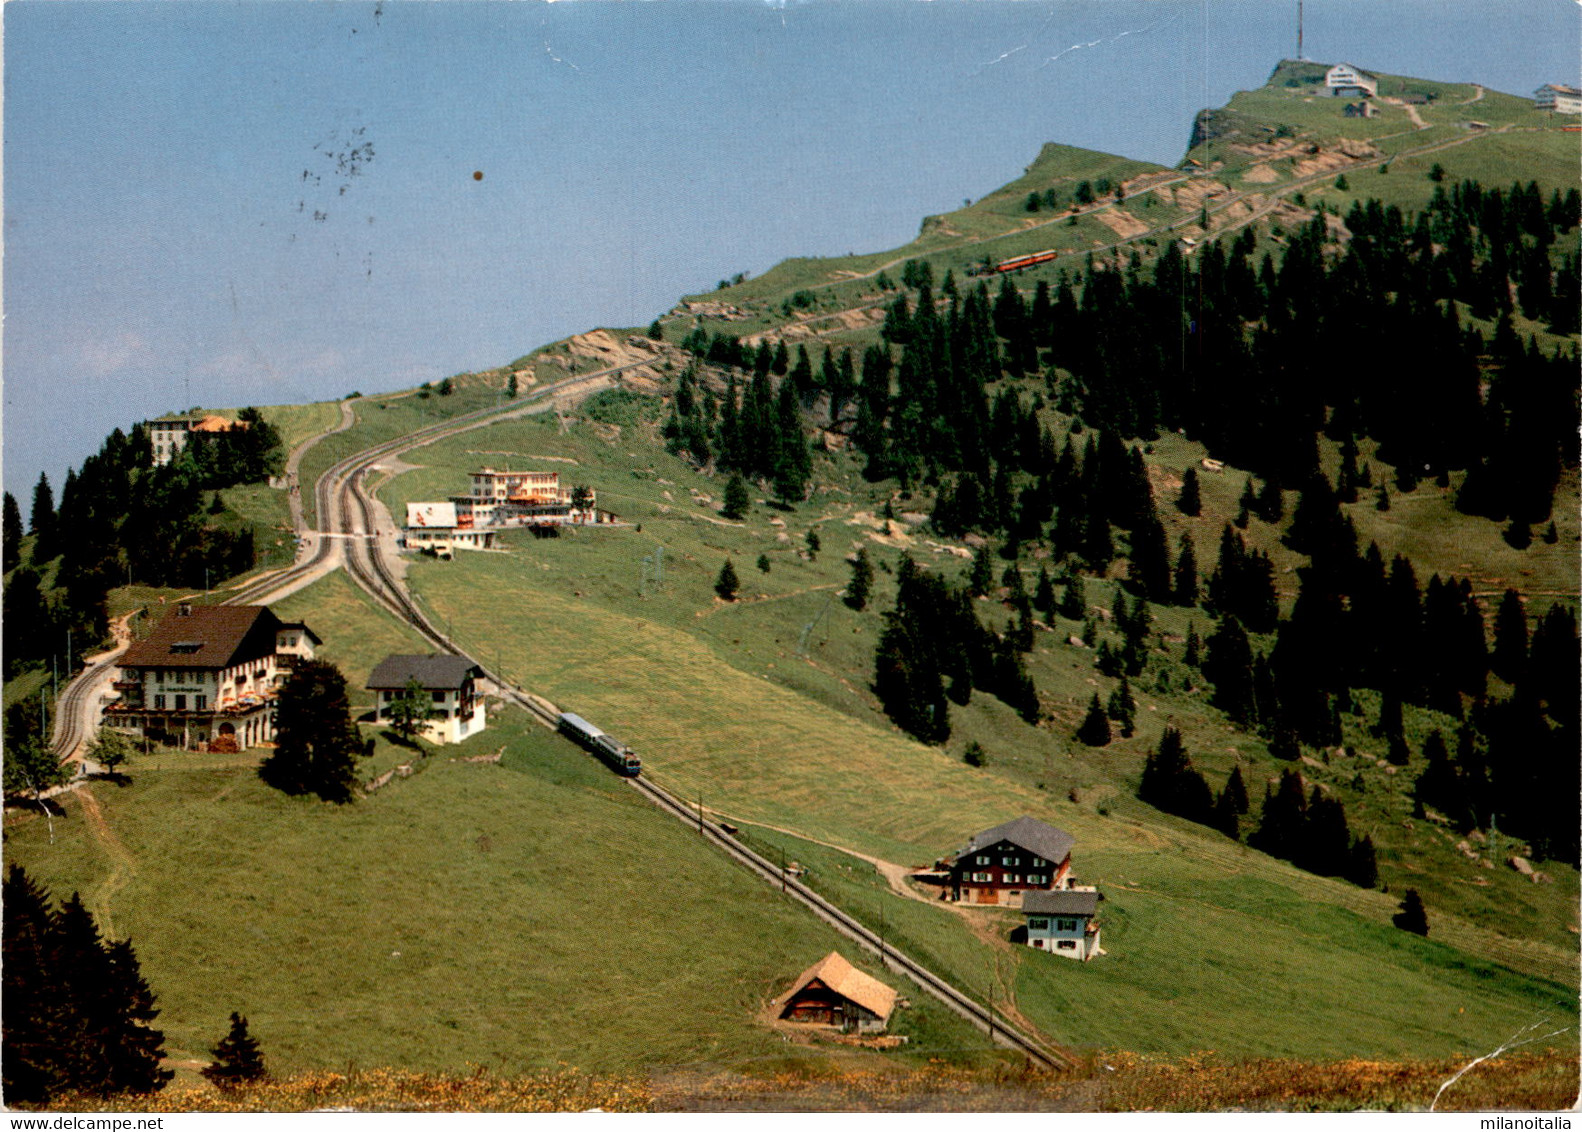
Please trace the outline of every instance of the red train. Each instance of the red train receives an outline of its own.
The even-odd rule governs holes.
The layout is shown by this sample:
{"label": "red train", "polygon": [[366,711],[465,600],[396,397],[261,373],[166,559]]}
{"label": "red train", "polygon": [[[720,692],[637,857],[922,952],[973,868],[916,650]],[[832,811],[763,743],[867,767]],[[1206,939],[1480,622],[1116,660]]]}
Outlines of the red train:
{"label": "red train", "polygon": [[975,269],[971,274],[977,275],[1000,274],[1017,271],[1056,259],[1058,254],[1055,250],[1044,250],[1037,252],[1011,258],[994,265]]}

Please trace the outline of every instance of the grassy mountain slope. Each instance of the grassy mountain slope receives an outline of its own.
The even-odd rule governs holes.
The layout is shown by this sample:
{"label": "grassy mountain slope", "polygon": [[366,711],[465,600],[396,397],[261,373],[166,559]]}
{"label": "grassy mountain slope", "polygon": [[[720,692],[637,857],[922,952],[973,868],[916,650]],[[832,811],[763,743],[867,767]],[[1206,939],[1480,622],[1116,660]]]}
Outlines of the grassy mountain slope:
{"label": "grassy mountain slope", "polygon": [[[365,779],[404,763],[414,771],[344,809],[277,794],[255,776],[258,751],[230,757],[173,751],[133,760],[129,786],[98,784],[63,799],[67,815],[50,829],[39,814],[7,815],[7,852],[61,897],[79,890],[106,932],[132,939],[160,1003],[169,1056],[204,1059],[233,1008],[247,1015],[273,1067],[282,1072],[348,1065],[460,1070],[471,1063],[510,1073],[572,1065],[591,1071],[628,1071],[685,1063],[797,1063],[798,1055],[759,1016],[788,979],[842,942],[830,929],[711,851],[575,747],[510,710],[468,742],[421,756],[383,740],[359,773]],[[423,652],[422,641],[373,609],[347,579],[336,574],[280,604],[281,615],[306,617],[325,639],[324,653],[349,673],[354,705],[372,707],[361,680],[386,652]],[[898,1014],[898,1031],[911,1037],[903,1061],[988,1048],[986,1041],[920,991],[898,980],[912,1006]],[[827,1046],[807,1056],[858,1069],[879,1055]],[[465,761],[500,752],[499,763]]]}
{"label": "grassy mountain slope", "polygon": [[[380,492],[390,506],[466,491],[466,472],[483,463],[559,471],[634,525],[543,540],[508,534],[502,553],[415,560],[408,577],[417,595],[479,658],[636,745],[652,778],[734,821],[764,850],[802,860],[814,885],[1009,1014],[1077,1046],[1315,1057],[1462,1054],[1541,1016],[1576,1033],[1577,873],[1545,864],[1553,883],[1531,883],[1504,866],[1508,840],[1464,856],[1452,831],[1411,816],[1410,782],[1421,766],[1386,767],[1366,726],[1378,704],[1345,721],[1347,749],[1300,766],[1345,802],[1354,831],[1373,835],[1388,893],[1312,876],[1134,799],[1141,762],[1169,721],[1216,788],[1239,762],[1252,791],[1284,765],[1207,703],[1179,657],[1189,623],[1204,632],[1203,615],[1156,606],[1151,683],[1140,687],[1137,736],[1090,749],[1070,739],[1087,698],[1115,686],[1069,638],[1081,624],[1055,618],[1028,659],[1046,719],[1034,729],[984,693],[953,713],[950,742],[926,748],[893,729],[870,692],[874,649],[902,550],[949,577],[966,572],[961,547],[923,524],[933,498],[867,483],[847,451],[816,458],[813,498],[785,513],[756,504],[741,524],[717,515],[723,482],[664,452],[662,396],[602,394],[569,421],[522,419],[417,450]],[[114,839],[90,822],[58,822],[54,844],[37,818],[7,815],[8,849],[62,894],[78,886],[138,945],[176,1051],[199,1058],[235,1007],[288,1066],[383,1062],[440,1067],[478,1060],[507,1070],[570,1061],[592,1070],[692,1061],[775,1066],[787,1047],[755,1018],[777,986],[835,943],[824,928],[714,857],[574,749],[508,715],[454,754],[507,751],[499,766],[448,762],[451,750],[343,814],[273,796],[242,766],[175,754],[134,768],[129,789],[94,788]],[[1311,98],[1310,69],[1282,64],[1267,86],[1210,115],[1190,173],[1051,144],[1017,181],[961,210],[929,219],[909,246],[854,258],[790,260],[759,278],[687,300],[662,320],[672,341],[693,329],[859,348],[872,341],[902,263],[926,257],[936,275],[1051,247],[1066,254],[1016,281],[1022,288],[1120,248],[1150,258],[1172,237],[1200,238],[1251,223],[1269,248],[1314,205],[1372,196],[1418,208],[1432,195],[1431,165],[1493,185],[1533,177],[1546,189],[1573,185],[1577,138],[1512,96],[1382,75],[1381,95],[1435,94],[1431,104],[1385,105],[1378,120],[1342,119],[1343,100]],[[924,866],[979,829],[1026,812],[1074,833],[1076,872],[1102,885],[1106,958],[1083,967],[1009,943],[1014,915],[955,911],[895,895],[864,857]],[[1424,484],[1385,513],[1350,505],[1362,539],[1411,556],[1419,573],[1470,575],[1480,595],[1521,588],[1532,612],[1577,593],[1575,475],[1556,498],[1557,544],[1512,551],[1492,523],[1454,512],[1451,491]],[[344,454],[501,397],[509,373],[529,365],[546,381],[577,364],[549,346],[492,373],[461,376],[451,397],[399,394],[357,401],[357,427],[316,447],[301,470],[304,484]],[[285,610],[314,624],[356,689],[383,652],[412,647],[339,578],[294,597]],[[1166,435],[1144,457],[1171,541],[1191,530],[1204,572],[1246,475],[1203,475],[1204,514],[1190,520],[1167,505],[1202,448]],[[982,1049],[983,1042],[913,993],[912,1049]],[[880,568],[868,610],[853,612],[838,599],[858,544]],[[1389,926],[1401,888],[1422,892],[1433,926],[1427,941]],[[1255,518],[1248,541],[1272,553],[1288,601],[1299,561]],[[742,579],[742,601],[719,603],[711,584],[727,556]],[[1124,190],[1071,210],[1078,184],[1104,180]],[[1407,708],[1411,746],[1444,718]],[[1115,583],[1088,581],[1089,606],[1108,612]],[[312,960],[300,977],[278,971],[281,946]],[[981,601],[980,618],[998,627],[1011,615],[997,600]],[[1059,207],[1028,212],[1027,196],[1054,190]],[[661,546],[665,583],[639,584]],[[960,760],[969,740],[988,750],[983,769]],[[405,757],[382,744],[369,775]],[[214,899],[194,907],[187,893],[198,876]],[[1048,407],[1043,420],[1060,436],[1071,421]]]}

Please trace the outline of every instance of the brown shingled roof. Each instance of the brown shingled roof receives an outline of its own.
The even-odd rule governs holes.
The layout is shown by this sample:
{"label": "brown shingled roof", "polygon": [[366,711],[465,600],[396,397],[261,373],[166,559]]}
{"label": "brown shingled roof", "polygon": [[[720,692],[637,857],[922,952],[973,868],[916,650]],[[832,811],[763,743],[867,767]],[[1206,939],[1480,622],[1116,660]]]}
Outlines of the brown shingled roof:
{"label": "brown shingled roof", "polygon": [[[147,638],[132,645],[117,663],[122,667],[220,669],[273,654],[276,650],[276,631],[281,623],[267,607],[252,605],[228,606],[199,606],[173,608],[155,626]],[[183,615],[182,608],[191,610]]]}
{"label": "brown shingled roof", "polygon": [[790,989],[775,1002],[782,1005],[816,978],[836,993],[873,1013],[882,1020],[887,1020],[893,1009],[897,996],[895,990],[854,967],[837,952],[833,951],[802,973]]}

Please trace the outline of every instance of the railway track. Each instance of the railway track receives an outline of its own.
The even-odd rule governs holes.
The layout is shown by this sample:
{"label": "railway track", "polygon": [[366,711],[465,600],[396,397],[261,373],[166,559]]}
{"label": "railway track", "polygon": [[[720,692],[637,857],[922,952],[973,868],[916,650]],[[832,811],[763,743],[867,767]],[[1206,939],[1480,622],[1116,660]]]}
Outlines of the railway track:
{"label": "railway track", "polygon": [[[558,724],[559,709],[547,700],[517,687],[474,657],[429,619],[391,570],[375,537],[376,511],[365,486],[366,473],[377,460],[487,422],[481,421],[428,435],[418,434],[382,445],[337,464],[319,483],[321,515],[332,516],[335,533],[345,536],[345,565],[349,575],[384,609],[405,622],[436,648],[466,657],[477,666],[502,698],[519,706],[551,730]],[[649,777],[626,778],[629,785],[662,811],[693,828],[710,843],[759,878],[779,887],[845,936],[879,955],[882,965],[904,974],[967,1021],[988,1033],[992,1041],[1023,1054],[1029,1061],[1048,1069],[1071,1069],[1078,1061],[1071,1052],[1038,1039],[995,1017],[991,1007],[977,1002],[854,918],[687,806]]]}
{"label": "railway track", "polygon": [[[316,511],[322,529],[317,532],[311,555],[285,569],[259,577],[220,603],[228,605],[253,604],[320,570],[337,554],[336,540],[325,533],[347,535],[345,522],[325,524],[334,500],[346,492],[349,480],[362,474],[379,459],[501,420],[541,410],[542,403],[558,394],[651,362],[637,362],[568,378],[532,390],[506,407],[490,407],[461,415],[348,456],[328,469],[314,486]],[[66,762],[97,729],[97,713],[89,707],[102,694],[116,656],[111,654],[80,672],[65,688],[56,702],[50,747],[59,761]],[[355,420],[343,404],[343,418],[338,426],[319,436],[316,440],[351,427]],[[407,614],[384,600],[380,603],[399,617]],[[310,444],[304,444],[291,454],[297,461]],[[372,520],[364,522],[363,531],[372,532]],[[347,562],[353,557],[348,546]]]}

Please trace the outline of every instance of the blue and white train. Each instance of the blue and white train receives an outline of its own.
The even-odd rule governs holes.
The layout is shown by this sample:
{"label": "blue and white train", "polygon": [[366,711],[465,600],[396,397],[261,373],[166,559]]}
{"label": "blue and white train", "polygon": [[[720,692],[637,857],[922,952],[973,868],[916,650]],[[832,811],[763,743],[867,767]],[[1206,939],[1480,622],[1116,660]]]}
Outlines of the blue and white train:
{"label": "blue and white train", "polygon": [[591,751],[599,757],[618,773],[627,776],[635,776],[640,773],[641,761],[629,746],[615,739],[574,713],[564,712],[559,717],[558,728],[560,732]]}

